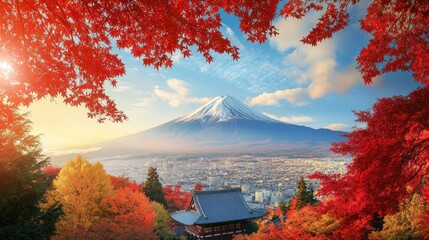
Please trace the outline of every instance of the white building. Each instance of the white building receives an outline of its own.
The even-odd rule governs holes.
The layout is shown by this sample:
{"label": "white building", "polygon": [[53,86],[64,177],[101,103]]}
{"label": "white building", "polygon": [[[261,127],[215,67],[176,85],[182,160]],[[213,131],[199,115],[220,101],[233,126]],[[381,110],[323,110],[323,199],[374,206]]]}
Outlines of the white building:
{"label": "white building", "polygon": [[263,193],[262,191],[258,191],[256,192],[255,193],[255,201],[261,203],[263,202]]}

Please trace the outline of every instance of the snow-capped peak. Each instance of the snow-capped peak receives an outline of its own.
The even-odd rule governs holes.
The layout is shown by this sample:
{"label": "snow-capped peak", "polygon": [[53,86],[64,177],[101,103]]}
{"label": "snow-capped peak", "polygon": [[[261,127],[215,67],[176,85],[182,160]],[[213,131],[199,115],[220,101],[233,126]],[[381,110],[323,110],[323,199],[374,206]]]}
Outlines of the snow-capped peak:
{"label": "snow-capped peak", "polygon": [[278,123],[278,121],[260,113],[256,112],[252,110],[246,105],[240,101],[233,97],[229,95],[219,96],[213,99],[213,100],[194,111],[176,120],[178,122],[183,122],[200,121],[206,123],[210,123],[228,121],[239,119],[252,120],[268,122],[273,123]]}

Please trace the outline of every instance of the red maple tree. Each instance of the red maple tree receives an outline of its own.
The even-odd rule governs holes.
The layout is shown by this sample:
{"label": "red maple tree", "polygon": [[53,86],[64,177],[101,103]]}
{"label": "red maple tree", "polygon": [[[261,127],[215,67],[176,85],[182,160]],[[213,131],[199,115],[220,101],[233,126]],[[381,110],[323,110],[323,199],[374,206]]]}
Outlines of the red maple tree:
{"label": "red maple tree", "polygon": [[[88,116],[103,121],[107,119],[114,121],[122,121],[126,118],[125,114],[117,109],[115,102],[106,95],[105,88],[106,84],[116,85],[118,77],[125,74],[124,64],[111,49],[115,46],[121,49],[128,49],[134,57],[141,59],[143,64],[157,68],[172,66],[171,56],[178,50],[185,58],[190,57],[192,45],[209,62],[213,61],[212,52],[230,54],[234,60],[239,58],[238,49],[221,32],[221,12],[239,17],[240,28],[246,35],[249,41],[263,42],[277,33],[273,23],[276,16],[301,18],[311,11],[324,11],[323,15],[310,33],[301,40],[305,43],[313,45],[345,27],[349,21],[348,7],[359,0],[292,0],[279,7],[279,0],[267,0],[255,1],[237,0],[206,1],[195,0],[153,1],[112,1],[104,0],[74,1],[18,0],[0,2],[0,60],[8,63],[13,70],[7,74],[0,74],[0,100],[16,106],[28,105],[35,100],[48,97],[62,97],[65,103],[73,106],[84,105],[89,111]],[[369,5],[366,17],[360,21],[362,29],[370,33],[373,37],[367,47],[363,49],[358,58],[358,67],[367,83],[382,73],[399,70],[412,71],[416,80],[428,85],[428,48],[429,2],[425,0],[375,0]]]}
{"label": "red maple tree", "polygon": [[154,231],[155,225],[155,213],[149,200],[144,194],[126,187],[127,188],[120,188],[110,195],[100,203],[103,213],[103,218],[91,226],[90,230],[81,233],[82,239],[156,239]]}
{"label": "red maple tree", "polygon": [[354,159],[347,167],[347,173],[328,175],[317,173],[311,176],[320,180],[322,187],[317,192],[322,196],[326,196],[329,200],[323,202],[321,207],[338,218],[342,218],[342,225],[338,233],[346,239],[363,239],[373,228],[373,222],[378,216],[382,217],[397,211],[400,202],[409,196],[410,189],[414,192],[420,193],[427,194],[429,175],[429,124],[427,117],[429,113],[429,88],[421,88],[411,93],[407,96],[400,96],[380,99],[371,110],[356,112],[358,122],[364,123],[364,127],[355,129],[347,135],[348,141],[334,144],[332,150],[337,153],[350,156]]}
{"label": "red maple tree", "polygon": [[[190,192],[182,192],[182,186],[180,185],[168,185],[163,188],[163,193],[164,191],[166,202],[167,200],[168,209],[170,212],[179,210],[183,210],[187,208],[189,205],[192,199],[192,193]],[[199,191],[203,191],[203,187],[201,183],[197,183],[194,187],[194,190]]]}
{"label": "red maple tree", "polygon": [[121,177],[110,175],[109,175],[111,183],[114,189],[119,190],[117,189],[124,188],[128,188],[133,191],[142,191],[140,186],[134,181],[131,181],[129,178],[125,177]]}
{"label": "red maple tree", "polygon": [[56,177],[61,170],[61,169],[62,168],[51,165],[49,165],[45,167],[44,166],[43,171],[44,173],[50,176]]}
{"label": "red maple tree", "polygon": [[171,212],[179,210],[185,210],[188,205],[191,199],[191,193],[187,192],[182,192],[181,189],[181,185],[168,185],[163,188],[163,190],[166,202],[167,200],[168,210]]}

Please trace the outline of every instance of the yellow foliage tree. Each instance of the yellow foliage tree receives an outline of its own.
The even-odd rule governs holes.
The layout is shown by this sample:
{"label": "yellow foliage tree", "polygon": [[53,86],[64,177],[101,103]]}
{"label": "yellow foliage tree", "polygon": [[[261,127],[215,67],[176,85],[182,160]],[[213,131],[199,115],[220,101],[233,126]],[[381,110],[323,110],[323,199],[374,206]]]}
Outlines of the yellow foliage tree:
{"label": "yellow foliage tree", "polygon": [[328,214],[320,214],[315,207],[311,206],[306,206],[299,210],[293,211],[289,216],[286,222],[286,229],[291,230],[296,230],[301,229],[305,232],[310,234],[314,236],[328,236],[332,234],[340,225],[340,220],[336,219],[332,216]]}
{"label": "yellow foliage tree", "polygon": [[408,199],[407,199],[400,204],[400,211],[392,215],[388,215],[384,217],[384,222],[382,231],[377,232],[373,232],[369,235],[369,239],[387,239],[423,239],[424,231],[420,226],[420,222],[421,216],[425,210],[429,206],[425,206],[424,202],[422,198],[419,194],[415,193]]}
{"label": "yellow foliage tree", "polygon": [[175,234],[170,226],[171,218],[168,212],[164,207],[163,205],[157,202],[153,201],[151,201],[152,206],[154,211],[155,211],[155,218],[156,224],[155,229],[156,233],[160,239],[170,239],[174,238]]}
{"label": "yellow foliage tree", "polygon": [[91,164],[81,156],[77,156],[76,159],[69,162],[64,166],[53,183],[53,189],[47,193],[48,204],[61,203],[64,214],[56,224],[57,232],[59,238],[67,238],[77,232],[76,229],[87,230],[90,228],[91,224],[99,220],[101,215],[100,204],[103,199],[112,192],[112,186],[110,180],[101,163]]}

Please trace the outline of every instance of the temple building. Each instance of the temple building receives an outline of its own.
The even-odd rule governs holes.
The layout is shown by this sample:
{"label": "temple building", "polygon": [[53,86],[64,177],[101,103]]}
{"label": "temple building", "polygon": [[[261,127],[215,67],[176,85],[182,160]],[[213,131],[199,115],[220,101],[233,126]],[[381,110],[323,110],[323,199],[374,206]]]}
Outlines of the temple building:
{"label": "temple building", "polygon": [[175,212],[170,216],[176,221],[185,225],[185,231],[190,239],[206,239],[215,240],[220,239],[225,240],[232,239],[232,235],[245,233],[247,220],[258,218],[265,216],[266,212],[263,211],[253,210],[249,208],[242,195],[240,188],[211,191],[193,191],[192,200],[187,210]]}

